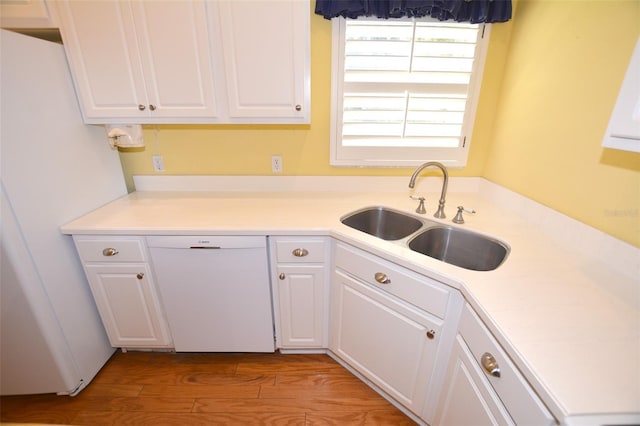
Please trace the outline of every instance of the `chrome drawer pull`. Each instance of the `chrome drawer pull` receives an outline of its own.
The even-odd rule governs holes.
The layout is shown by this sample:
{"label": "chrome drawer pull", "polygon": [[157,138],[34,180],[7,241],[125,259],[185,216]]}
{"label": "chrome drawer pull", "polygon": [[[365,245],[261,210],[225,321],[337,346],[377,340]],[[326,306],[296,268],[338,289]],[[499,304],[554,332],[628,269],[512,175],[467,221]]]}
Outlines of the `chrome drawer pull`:
{"label": "chrome drawer pull", "polygon": [[381,284],[390,284],[391,282],[390,278],[385,274],[380,272],[374,274],[374,276],[376,281]]}
{"label": "chrome drawer pull", "polygon": [[308,255],[309,253],[307,249],[301,248],[297,248],[292,251],[293,256],[298,257],[304,257]]}
{"label": "chrome drawer pull", "polygon": [[484,353],[481,358],[481,363],[485,370],[490,374],[495,377],[501,377],[501,372],[499,366],[496,360],[491,353]]}
{"label": "chrome drawer pull", "polygon": [[119,252],[114,248],[105,248],[102,252],[103,256],[114,256],[118,254]]}

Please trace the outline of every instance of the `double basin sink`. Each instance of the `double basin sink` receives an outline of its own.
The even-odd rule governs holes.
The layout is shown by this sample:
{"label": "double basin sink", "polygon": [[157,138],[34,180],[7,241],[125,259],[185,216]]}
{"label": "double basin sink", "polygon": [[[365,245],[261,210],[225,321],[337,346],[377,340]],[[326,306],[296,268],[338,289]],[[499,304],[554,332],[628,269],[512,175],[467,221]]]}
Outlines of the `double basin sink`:
{"label": "double basin sink", "polygon": [[507,245],[498,240],[470,231],[419,218],[384,207],[368,207],[348,214],[341,219],[342,223],[352,228],[382,239],[392,241],[398,241],[407,245],[413,251],[465,269],[480,271],[489,271],[494,270],[502,264],[508,255],[509,249]]}

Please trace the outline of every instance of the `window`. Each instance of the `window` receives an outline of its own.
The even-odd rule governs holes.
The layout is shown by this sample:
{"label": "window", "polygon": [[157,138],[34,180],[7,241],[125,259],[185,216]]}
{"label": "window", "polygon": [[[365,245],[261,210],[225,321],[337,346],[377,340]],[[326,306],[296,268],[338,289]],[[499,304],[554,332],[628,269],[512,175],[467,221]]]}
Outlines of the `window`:
{"label": "window", "polygon": [[331,128],[331,164],[338,166],[392,167],[397,166],[413,167],[427,161],[439,161],[450,167],[462,167],[466,164],[488,36],[483,25],[443,22],[427,18],[385,20],[372,18],[352,20],[333,19],[332,123]]}
{"label": "window", "polygon": [[609,124],[602,144],[606,148],[618,149],[626,151],[640,152],[640,37],[639,37],[619,92],[617,100],[610,118]]}

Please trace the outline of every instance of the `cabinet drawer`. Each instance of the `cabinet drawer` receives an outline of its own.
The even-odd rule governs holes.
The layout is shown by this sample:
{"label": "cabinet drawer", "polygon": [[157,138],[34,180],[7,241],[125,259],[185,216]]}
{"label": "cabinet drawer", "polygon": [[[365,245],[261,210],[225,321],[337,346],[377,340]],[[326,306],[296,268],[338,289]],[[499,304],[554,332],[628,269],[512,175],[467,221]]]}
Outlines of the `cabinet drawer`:
{"label": "cabinet drawer", "polygon": [[[470,306],[466,305],[463,311],[459,331],[478,364],[516,424],[555,425],[556,423],[553,417],[498,343],[489,332]],[[485,353],[492,355],[495,360],[500,371],[500,378],[490,374],[482,365],[481,359]]]}
{"label": "cabinet drawer", "polygon": [[[337,243],[335,253],[335,266],[342,269],[364,281],[400,298],[428,312],[441,318],[445,316],[451,292],[444,285],[394,264],[375,257],[368,253],[341,243]],[[389,283],[380,283],[386,279]]]}
{"label": "cabinet drawer", "polygon": [[276,254],[277,263],[320,263],[324,261],[325,243],[325,239],[313,239],[305,238],[303,239],[279,239],[275,240]]}
{"label": "cabinet drawer", "polygon": [[133,262],[146,261],[144,241],[141,237],[109,237],[101,236],[97,237],[87,236],[76,236],[74,239],[79,255],[83,262]]}

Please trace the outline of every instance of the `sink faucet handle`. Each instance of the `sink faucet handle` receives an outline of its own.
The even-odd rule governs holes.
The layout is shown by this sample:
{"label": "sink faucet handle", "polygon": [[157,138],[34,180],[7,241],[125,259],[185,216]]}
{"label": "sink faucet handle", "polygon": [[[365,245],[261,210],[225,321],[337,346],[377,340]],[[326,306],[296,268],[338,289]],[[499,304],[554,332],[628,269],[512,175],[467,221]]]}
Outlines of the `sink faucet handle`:
{"label": "sink faucet handle", "polygon": [[463,214],[461,213],[465,212],[471,214],[475,214],[476,212],[475,210],[471,209],[467,209],[462,206],[458,206],[457,208],[457,212],[456,216],[452,219],[453,222],[459,224],[463,224],[464,222]]}
{"label": "sink faucet handle", "polygon": [[420,214],[425,214],[426,212],[426,210],[424,204],[425,198],[420,196],[411,196],[410,194],[410,198],[414,200],[418,200],[419,202],[419,204],[415,211]]}

